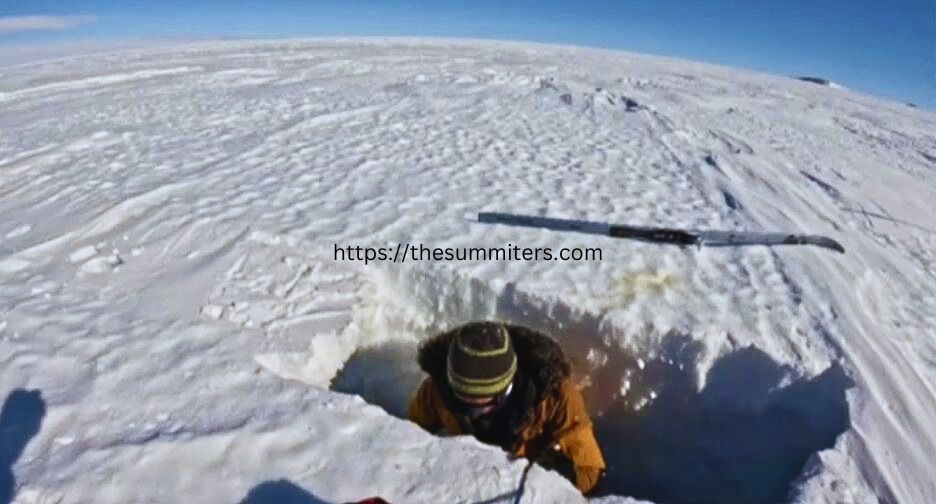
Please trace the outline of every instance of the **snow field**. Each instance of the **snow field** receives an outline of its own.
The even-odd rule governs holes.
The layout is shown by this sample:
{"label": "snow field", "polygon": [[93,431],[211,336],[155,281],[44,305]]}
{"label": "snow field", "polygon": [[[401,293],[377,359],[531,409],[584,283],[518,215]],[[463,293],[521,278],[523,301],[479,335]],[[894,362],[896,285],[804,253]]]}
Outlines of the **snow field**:
{"label": "snow field", "polygon": [[[927,502],[935,492],[929,455],[936,447],[928,427],[936,416],[936,301],[932,210],[936,141],[933,114],[831,88],[703,65],[594,50],[487,42],[348,40],[205,43],[11,67],[0,72],[0,395],[39,389],[46,407],[40,429],[10,466],[20,502],[237,502],[279,483],[327,502],[381,495],[394,502],[463,502],[513,498],[524,465],[470,439],[438,439],[401,420],[407,396],[421,377],[411,358],[420,339],[464,320],[494,317],[531,325],[559,337],[572,358],[611,466],[606,492],[656,500],[727,499],[851,502]],[[467,222],[465,213],[501,211],[674,227],[802,231],[839,237],[849,252],[843,257],[812,249],[689,250]],[[368,265],[331,260],[334,245],[385,246],[405,242],[435,247],[603,247],[601,262],[478,262]],[[558,475],[533,469],[523,499],[532,502],[573,502],[581,497]]]}

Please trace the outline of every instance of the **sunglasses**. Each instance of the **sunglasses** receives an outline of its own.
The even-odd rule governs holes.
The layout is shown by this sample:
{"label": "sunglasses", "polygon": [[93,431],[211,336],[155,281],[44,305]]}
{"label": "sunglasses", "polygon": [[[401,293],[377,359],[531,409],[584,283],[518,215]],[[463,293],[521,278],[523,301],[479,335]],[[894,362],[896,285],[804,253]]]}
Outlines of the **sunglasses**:
{"label": "sunglasses", "polygon": [[492,396],[490,400],[482,403],[467,402],[465,398],[459,397],[456,393],[456,396],[459,400],[459,408],[461,412],[470,418],[475,419],[493,413],[502,407],[506,402],[509,395],[512,390],[513,384],[511,383],[502,393]]}

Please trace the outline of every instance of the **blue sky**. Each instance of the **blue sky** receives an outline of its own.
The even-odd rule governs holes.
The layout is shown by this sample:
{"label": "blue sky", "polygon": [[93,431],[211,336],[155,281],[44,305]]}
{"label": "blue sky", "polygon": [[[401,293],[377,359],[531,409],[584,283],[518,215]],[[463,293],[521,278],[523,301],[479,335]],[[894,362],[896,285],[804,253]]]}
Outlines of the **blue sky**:
{"label": "blue sky", "polygon": [[693,59],[781,74],[812,75],[825,77],[858,90],[936,110],[936,0],[674,0],[562,1],[546,0],[502,1],[286,0],[88,0],[82,1],[0,0],[0,45],[92,40],[184,38],[388,35],[494,38],[589,45]]}

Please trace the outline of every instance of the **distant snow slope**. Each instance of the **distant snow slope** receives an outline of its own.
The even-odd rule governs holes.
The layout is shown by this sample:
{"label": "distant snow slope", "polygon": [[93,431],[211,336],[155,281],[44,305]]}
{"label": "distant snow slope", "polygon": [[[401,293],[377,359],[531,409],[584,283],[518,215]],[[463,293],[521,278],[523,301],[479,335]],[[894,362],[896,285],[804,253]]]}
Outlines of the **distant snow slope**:
{"label": "distant snow slope", "polygon": [[[838,89],[687,62],[576,48],[468,41],[341,40],[210,43],[81,58],[0,69],[0,396],[10,403],[0,421],[0,475],[17,502],[261,502],[285,495],[309,502],[350,500],[378,494],[394,502],[510,502],[525,465],[469,438],[437,438],[402,419],[408,395],[421,377],[414,361],[415,344],[433,332],[473,318],[501,318],[547,330],[565,344],[594,417],[610,468],[603,493],[655,500],[795,500],[801,502],[933,502],[936,443],[936,115]],[[843,256],[814,248],[681,249],[573,234],[472,223],[463,216],[480,211],[503,211],[637,224],[822,233],[839,239],[849,251]],[[602,247],[602,261],[351,262],[333,260],[335,246],[393,246],[399,243],[437,247]],[[578,494],[562,477],[536,468],[525,483],[524,502],[575,502]]]}

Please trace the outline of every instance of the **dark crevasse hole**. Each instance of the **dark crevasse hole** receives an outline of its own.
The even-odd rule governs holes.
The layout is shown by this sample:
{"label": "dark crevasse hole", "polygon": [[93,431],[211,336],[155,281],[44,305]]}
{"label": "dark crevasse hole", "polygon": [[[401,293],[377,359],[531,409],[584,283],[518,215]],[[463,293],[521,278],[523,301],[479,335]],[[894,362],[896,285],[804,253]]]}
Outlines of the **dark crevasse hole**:
{"label": "dark crevasse hole", "polygon": [[[493,295],[494,305],[479,309],[480,304],[448,304],[437,300],[427,304],[437,327],[450,327],[467,320],[491,318],[525,325],[551,334],[561,342],[574,367],[574,379],[582,387],[608,467],[596,495],[621,495],[661,502],[783,502],[789,499],[791,487],[812,454],[834,446],[836,438],[850,427],[845,391],[854,384],[836,364],[814,378],[800,378],[789,368],[755,347],[740,348],[717,359],[706,375],[704,388],[698,389],[696,366],[704,351],[702,345],[686,334],[666,334],[652,351],[634,353],[607,342],[609,328],[601,318],[573,310],[564,303],[539,299],[510,285],[497,293],[485,286],[449,290],[462,295],[469,292],[477,300]],[[394,415],[405,419],[408,401],[423,377],[415,361],[417,342],[395,341],[357,351],[333,381],[333,390],[356,394]],[[439,293],[432,287],[425,292]]]}
{"label": "dark crevasse hole", "polygon": [[597,495],[622,495],[659,502],[787,502],[792,485],[813,453],[833,447],[836,439],[850,424],[845,391],[854,384],[837,364],[812,379],[797,379],[794,371],[755,347],[740,348],[717,359],[707,373],[704,388],[699,390],[695,370],[704,346],[689,335],[672,333],[663,336],[655,349],[637,354],[606,343],[603,336],[613,331],[598,317],[577,312],[564,303],[545,303],[508,285],[498,302],[500,317],[542,330],[558,338],[573,363],[575,373],[593,417],[595,431],[608,465],[605,478],[597,491]]}
{"label": "dark crevasse hole", "polygon": [[384,344],[359,350],[347,361],[342,369],[333,380],[331,389],[335,391],[359,395],[368,402],[381,407],[390,414],[402,418],[406,418],[409,398],[421,382],[423,375],[416,362],[416,342],[392,341]]}
{"label": "dark crevasse hole", "polygon": [[664,360],[649,360],[644,366],[645,381],[652,384],[656,398],[638,411],[617,398],[609,404],[595,404],[604,410],[595,418],[596,434],[604,448],[609,468],[601,493],[626,495],[662,502],[783,502],[789,499],[790,487],[812,454],[834,446],[836,438],[848,429],[849,421],[845,392],[852,384],[839,366],[832,366],[819,376],[780,387],[781,382],[788,376],[788,370],[754,347],[749,347],[721,357],[709,371],[705,388],[698,392],[691,374]]}

